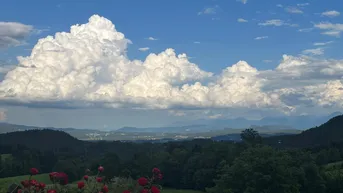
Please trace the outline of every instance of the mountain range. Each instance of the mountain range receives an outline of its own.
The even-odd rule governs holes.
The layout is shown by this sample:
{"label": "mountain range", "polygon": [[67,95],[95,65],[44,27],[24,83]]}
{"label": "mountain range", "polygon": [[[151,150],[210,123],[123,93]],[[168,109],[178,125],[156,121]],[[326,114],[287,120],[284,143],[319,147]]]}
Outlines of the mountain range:
{"label": "mountain range", "polygon": [[192,123],[196,123],[199,125],[205,125],[210,126],[214,128],[245,128],[253,126],[265,126],[276,125],[281,127],[285,127],[302,130],[317,126],[322,124],[334,117],[342,115],[342,112],[335,112],[328,115],[310,115],[288,116],[281,116],[265,117],[261,119],[257,120],[251,120],[241,117],[233,119],[201,119],[189,121],[181,122],[174,123],[173,126],[191,125]]}
{"label": "mountain range", "polygon": [[267,129],[274,130],[302,130],[314,127],[320,125],[324,123],[332,118],[342,114],[341,112],[335,112],[328,115],[320,116],[307,115],[293,116],[267,117],[263,118],[259,120],[250,120],[242,117],[233,119],[201,119],[189,121],[179,122],[175,123],[170,126],[164,127],[146,127],[142,128],[132,127],[124,127],[116,130],[122,132],[144,132],[149,133],[153,132],[172,133],[194,133],[214,131],[218,130],[227,129],[242,129],[250,127],[262,129],[262,127]]}
{"label": "mountain range", "polygon": [[[263,143],[276,147],[285,148],[315,148],[323,146],[335,146],[343,147],[343,131],[341,128],[343,124],[343,115],[335,117],[320,125],[303,131],[296,134],[284,133],[281,131],[277,131],[273,130],[273,133],[268,133],[269,130],[263,127],[258,128],[260,134],[263,138]],[[68,132],[49,129],[43,129],[39,130],[33,130],[19,131],[0,134],[0,145],[17,144],[21,144],[27,146],[31,146],[35,148],[44,148],[41,144],[49,144],[50,147],[58,147],[65,143],[72,144],[82,149],[82,143],[91,144],[83,140],[83,143],[78,137],[78,139]],[[220,132],[215,133],[202,133],[203,136],[208,136],[205,139],[217,141],[240,141],[240,135],[241,129],[225,129]],[[174,138],[170,138],[166,136],[161,135],[160,138],[151,139],[143,138],[135,138],[134,142],[153,142],[155,143],[179,140]],[[193,136],[194,137],[182,138],[180,140],[187,140],[200,139]],[[136,136],[136,133],[128,133],[128,136]],[[111,133],[116,136],[121,133]],[[110,142],[109,144],[113,143],[118,144],[118,142]],[[119,140],[122,141],[133,141],[132,140]],[[56,143],[56,141],[62,142],[64,143]],[[231,132],[225,135],[229,131]]]}
{"label": "mountain range", "polygon": [[39,127],[4,123],[0,123],[0,133],[5,133],[17,131],[21,131],[35,129],[47,129],[63,131],[78,139],[85,140],[141,140],[172,139],[181,140],[197,138],[211,138],[215,137],[231,139],[239,139],[239,133],[246,128],[253,128],[263,135],[275,135],[296,134],[301,133],[302,130],[314,127],[323,124],[332,118],[342,114],[341,112],[336,112],[326,116],[295,116],[273,117],[266,117],[260,120],[249,120],[244,118],[212,120],[199,120],[188,122],[184,122],[185,125],[177,125],[162,127],[143,127],[139,128],[135,127],[125,127],[118,129],[107,130],[107,131],[92,129],[58,128],[48,127]]}

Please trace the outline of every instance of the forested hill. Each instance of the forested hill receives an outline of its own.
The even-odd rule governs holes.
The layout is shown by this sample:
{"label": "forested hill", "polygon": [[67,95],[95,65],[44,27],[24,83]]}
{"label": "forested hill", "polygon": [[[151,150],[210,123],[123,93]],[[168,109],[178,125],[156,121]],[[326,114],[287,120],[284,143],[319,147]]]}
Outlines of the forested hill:
{"label": "forested hill", "polygon": [[101,141],[95,142],[83,141],[73,137],[69,134],[63,131],[54,130],[48,129],[39,129],[35,130],[18,131],[0,134],[0,154],[12,153],[14,148],[16,151],[27,150],[41,152],[58,152],[67,155],[69,154],[75,156],[86,156],[90,157],[101,156],[107,153],[114,153],[120,155],[120,159],[132,159],[132,156],[136,153],[143,152],[152,149],[152,144],[148,143],[143,144],[139,144],[139,148],[137,150],[137,145],[133,143],[116,141]]}
{"label": "forested hill", "polygon": [[40,149],[46,149],[50,150],[55,148],[72,147],[76,147],[81,146],[85,143],[77,139],[66,133],[62,131],[51,130],[47,129],[41,130],[34,130],[20,131],[12,132],[4,134],[0,134],[0,145],[4,146],[17,144],[19,145],[23,145],[29,148]]}
{"label": "forested hill", "polygon": [[266,144],[274,146],[282,147],[299,148],[306,148],[322,146],[328,146],[334,143],[339,143],[343,141],[343,115],[341,115],[331,119],[327,122],[317,127],[306,130],[299,134],[293,135],[288,135],[271,137],[264,140]]}

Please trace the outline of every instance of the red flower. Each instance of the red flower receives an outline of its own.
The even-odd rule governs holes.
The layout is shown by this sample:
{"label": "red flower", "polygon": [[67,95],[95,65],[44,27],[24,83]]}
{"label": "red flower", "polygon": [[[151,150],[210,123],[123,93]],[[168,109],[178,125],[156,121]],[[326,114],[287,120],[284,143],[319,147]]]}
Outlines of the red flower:
{"label": "red flower", "polygon": [[43,189],[47,186],[43,183],[39,183],[40,190],[41,189]]}
{"label": "red flower", "polygon": [[22,189],[18,189],[17,193],[22,193]]}
{"label": "red flower", "polygon": [[148,179],[147,179],[143,177],[142,177],[137,180],[139,185],[142,186],[144,186],[148,184]]}
{"label": "red flower", "polygon": [[149,190],[147,189],[143,189],[142,188],[141,193],[149,193]]}
{"label": "red flower", "polygon": [[62,172],[61,173],[57,173],[56,175],[56,179],[58,180],[60,185],[64,185],[68,184],[68,175]]}
{"label": "red flower", "polygon": [[31,168],[30,171],[31,175],[37,175],[39,172],[37,168]]}
{"label": "red flower", "polygon": [[160,169],[158,168],[153,168],[152,173],[157,174],[161,173]]}
{"label": "red flower", "polygon": [[104,170],[105,169],[101,166],[99,166],[98,169],[99,172],[103,172]]}
{"label": "red flower", "polygon": [[77,183],[79,189],[80,189],[84,188],[85,184],[83,181]]}
{"label": "red flower", "polygon": [[102,178],[101,177],[97,177],[96,180],[96,181],[100,183],[101,181],[102,183]]}
{"label": "red flower", "polygon": [[24,188],[28,188],[30,186],[30,182],[28,180],[24,180],[20,182],[22,183],[20,184],[22,184]]}
{"label": "red flower", "polygon": [[123,191],[123,193],[132,193],[128,190],[124,190],[126,191]]}
{"label": "red flower", "polygon": [[53,172],[49,173],[50,180],[53,181],[54,181],[56,177],[58,174],[58,172]]}
{"label": "red flower", "polygon": [[160,193],[159,187],[158,189],[156,186],[152,186],[151,189],[151,193]]}
{"label": "red flower", "polygon": [[159,175],[158,173],[157,179],[161,180],[163,177],[164,176],[160,173]]}
{"label": "red flower", "polygon": [[29,181],[30,185],[32,186],[36,186],[38,184],[37,180],[32,179],[32,180]]}
{"label": "red flower", "polygon": [[84,180],[88,181],[89,177],[90,176],[86,175],[82,178],[84,178]]}
{"label": "red flower", "polygon": [[57,191],[53,189],[51,189],[46,192],[48,193],[57,193]]}
{"label": "red flower", "polygon": [[102,189],[102,192],[107,193],[108,193],[109,190],[107,185],[104,185]]}
{"label": "red flower", "polygon": [[38,187],[36,187],[35,190],[35,192],[39,192],[40,188]]}

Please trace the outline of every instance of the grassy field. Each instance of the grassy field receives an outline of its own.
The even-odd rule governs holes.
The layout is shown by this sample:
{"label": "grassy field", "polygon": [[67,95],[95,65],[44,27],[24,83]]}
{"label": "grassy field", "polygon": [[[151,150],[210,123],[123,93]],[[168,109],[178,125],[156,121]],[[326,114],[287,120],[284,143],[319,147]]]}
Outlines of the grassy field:
{"label": "grassy field", "polygon": [[[29,179],[29,175],[23,175],[25,176],[20,176],[4,178],[0,178],[0,192],[6,192],[9,185],[13,183],[20,183],[22,180]],[[47,174],[40,174],[35,176],[31,179],[36,179],[37,181],[42,182],[48,184],[50,183],[49,175]]]}
{"label": "grassy field", "polygon": [[[0,193],[2,193],[6,192],[9,185],[13,183],[21,184],[20,183],[21,181],[27,179],[29,179],[29,175],[23,175],[25,176],[20,176],[4,178],[0,178]],[[162,193],[203,193],[199,191],[189,190],[182,190],[170,189],[166,188],[162,190]],[[48,174],[40,174],[35,176],[31,179],[36,179],[37,181],[42,182],[46,184],[50,184],[51,182]],[[71,184],[70,186],[74,188],[76,188],[76,182],[73,182],[72,186]],[[120,193],[119,191],[118,193]]]}
{"label": "grassy field", "polygon": [[4,161],[12,159],[12,155],[10,154],[0,154],[0,158],[3,162]]}

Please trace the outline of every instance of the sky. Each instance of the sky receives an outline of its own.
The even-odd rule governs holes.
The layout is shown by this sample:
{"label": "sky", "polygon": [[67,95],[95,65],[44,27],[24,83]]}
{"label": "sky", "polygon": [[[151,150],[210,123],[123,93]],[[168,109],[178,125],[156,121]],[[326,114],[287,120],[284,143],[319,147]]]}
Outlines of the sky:
{"label": "sky", "polygon": [[2,1],[0,16],[0,121],[27,125],[84,128],[111,129],[125,126],[148,127],[164,126],[181,121],[195,121],[201,119],[227,119],[239,117],[257,119],[269,116],[317,115],[326,114],[341,110],[343,106],[343,51],[342,37],[343,33],[343,8],[340,0],[208,0],[186,1],[182,0],[166,1],[155,0],[143,1],[123,0],[73,1],[23,1]]}

